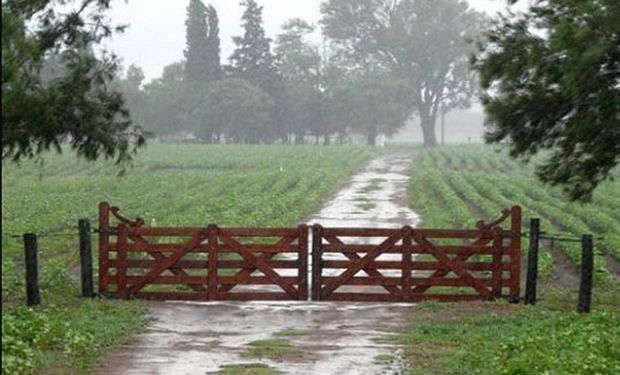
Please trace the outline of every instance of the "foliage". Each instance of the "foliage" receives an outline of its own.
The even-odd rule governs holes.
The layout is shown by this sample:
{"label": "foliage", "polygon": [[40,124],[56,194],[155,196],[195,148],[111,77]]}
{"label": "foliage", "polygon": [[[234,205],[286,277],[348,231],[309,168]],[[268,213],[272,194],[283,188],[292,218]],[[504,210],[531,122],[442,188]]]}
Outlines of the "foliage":
{"label": "foliage", "polygon": [[[347,58],[352,68],[367,73],[380,67],[406,82],[410,93],[410,112],[416,111],[420,116],[425,146],[435,146],[437,142],[435,135],[435,119],[439,110],[446,112],[453,108],[469,106],[470,99],[475,92],[475,83],[472,72],[468,68],[467,58],[470,49],[466,40],[477,34],[479,25],[484,21],[480,15],[469,9],[466,2],[455,0],[426,1],[414,0],[330,0],[321,5],[323,33],[333,40]],[[378,103],[376,107],[391,104],[385,100]]]}
{"label": "foliage", "polygon": [[[67,141],[80,157],[93,160],[102,155],[106,158],[115,158],[118,163],[125,163],[131,160],[132,152],[145,142],[138,129],[133,129],[122,96],[110,86],[118,67],[116,58],[103,51],[96,55],[92,48],[113,33],[104,15],[109,6],[109,0],[83,0],[67,10],[58,11],[57,5],[67,3],[63,1],[48,0],[40,1],[10,0],[2,2],[2,158],[16,161],[26,158],[34,158],[50,148],[60,151],[62,142]],[[48,57],[54,59],[59,74],[52,79],[42,70]]]}
{"label": "foliage", "polygon": [[[490,220],[498,216],[501,210],[516,204],[523,208],[523,231],[529,230],[527,220],[532,217],[541,217],[541,230],[551,235],[561,233],[563,237],[570,236],[578,237],[584,234],[591,233],[604,238],[595,240],[595,278],[599,283],[608,280],[609,274],[602,254],[608,254],[620,261],[620,216],[616,208],[620,202],[618,182],[610,182],[603,184],[590,205],[566,202],[561,192],[556,189],[546,187],[537,181],[532,167],[515,162],[508,156],[506,151],[498,152],[490,147],[472,146],[455,146],[438,149],[420,150],[416,155],[411,173],[410,201],[413,207],[422,215],[422,227],[472,227],[478,219]],[[564,252],[576,266],[581,263],[581,249],[579,243],[555,242],[555,249]],[[545,276],[551,275],[553,268],[549,241],[541,241],[540,272]],[[527,251],[527,241],[523,241],[523,252]]]}
{"label": "foliage", "polygon": [[71,368],[82,372],[93,364],[106,346],[116,341],[121,336],[141,328],[144,323],[143,317],[144,312],[141,308],[121,303],[108,303],[93,301],[88,301],[76,306],[49,306],[37,309],[22,307],[11,307],[3,310],[2,327],[2,374],[27,374],[44,366],[52,367],[66,361]]}
{"label": "foliage", "polygon": [[612,170],[620,161],[620,55],[620,3],[615,0],[551,0],[537,2],[527,13],[500,17],[494,23],[481,43],[474,67],[480,72],[481,84],[485,90],[482,100],[489,119],[487,141],[495,143],[505,142],[510,145],[511,155],[529,158],[542,150],[550,150],[550,156],[539,166],[537,174],[544,181],[554,185],[562,185],[572,200],[590,200],[594,189],[604,180],[612,175]]}
{"label": "foliage", "polygon": [[572,311],[575,307],[576,293],[560,290],[545,290],[541,301],[535,307],[487,303],[476,305],[471,303],[448,306],[443,304],[433,311],[415,311],[416,321],[422,322],[395,335],[394,339],[405,346],[405,356],[411,364],[412,374],[572,374],[614,374],[619,371],[620,317],[617,312],[619,307],[617,298],[618,286],[594,290],[594,312],[587,314],[578,314]]}

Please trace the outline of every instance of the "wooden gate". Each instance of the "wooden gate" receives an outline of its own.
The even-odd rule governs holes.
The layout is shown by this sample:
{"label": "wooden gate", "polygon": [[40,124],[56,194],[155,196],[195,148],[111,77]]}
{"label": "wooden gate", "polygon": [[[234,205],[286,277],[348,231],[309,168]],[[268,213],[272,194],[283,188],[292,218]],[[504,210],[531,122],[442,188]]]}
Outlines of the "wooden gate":
{"label": "wooden gate", "polygon": [[[119,209],[104,202],[100,204],[99,289],[101,295],[120,298],[140,298],[166,300],[308,300],[308,251],[309,229],[305,224],[294,228],[221,228],[215,225],[204,227],[146,227],[141,219],[130,220],[120,215]],[[324,228],[319,225],[312,226],[312,300],[391,301],[413,302],[430,299],[445,301],[491,299],[503,297],[518,301],[520,276],[520,245],[521,211],[518,206],[503,212],[501,217],[490,223],[478,222],[476,229],[466,230],[416,229],[406,226],[399,229],[357,228]],[[117,220],[113,226],[110,221],[111,216]],[[501,227],[508,221],[511,225],[507,228]]]}
{"label": "wooden gate", "polygon": [[[479,222],[475,230],[414,229],[408,226],[398,229],[356,228],[324,228],[319,225],[313,226],[313,242],[312,299],[317,300],[378,301],[393,301],[414,302],[431,299],[441,301],[488,300],[504,296],[516,301],[519,296],[520,270],[520,245],[521,211],[519,207],[514,207],[510,210],[505,210],[500,218],[490,223]],[[500,225],[510,217],[510,228],[504,229]]]}
{"label": "wooden gate", "polygon": [[[105,202],[100,204],[99,283],[100,294],[111,297],[168,300],[306,300],[308,295],[307,281],[308,267],[308,227],[304,225],[294,228],[220,228],[214,224],[204,227],[145,227],[142,219],[130,220],[120,215],[118,207],[111,207]],[[114,226],[110,224],[110,213],[120,222]]]}

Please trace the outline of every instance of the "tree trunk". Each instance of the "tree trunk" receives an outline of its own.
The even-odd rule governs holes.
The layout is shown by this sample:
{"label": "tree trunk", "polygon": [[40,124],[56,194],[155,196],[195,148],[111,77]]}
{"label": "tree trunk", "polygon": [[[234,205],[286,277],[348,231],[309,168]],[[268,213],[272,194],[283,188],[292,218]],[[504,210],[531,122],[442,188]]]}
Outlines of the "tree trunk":
{"label": "tree trunk", "polygon": [[324,141],[323,145],[326,146],[330,145],[331,141],[329,133],[326,130],[324,133]]}
{"label": "tree trunk", "polygon": [[367,142],[369,146],[373,146],[373,148],[376,144],[376,141],[378,130],[376,126],[372,126],[368,128],[367,138]]}
{"label": "tree trunk", "polygon": [[435,130],[435,118],[429,115],[421,115],[420,117],[424,143],[424,147],[433,147],[437,146],[437,142]]}

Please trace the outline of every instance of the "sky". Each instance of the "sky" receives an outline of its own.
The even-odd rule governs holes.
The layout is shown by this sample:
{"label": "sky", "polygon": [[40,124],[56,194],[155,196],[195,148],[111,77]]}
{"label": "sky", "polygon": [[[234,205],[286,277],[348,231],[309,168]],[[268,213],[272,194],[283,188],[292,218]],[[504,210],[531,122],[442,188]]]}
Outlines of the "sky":
{"label": "sky", "polygon": [[[182,60],[185,46],[185,28],[186,8],[190,0],[114,0],[109,15],[113,25],[124,24],[129,26],[124,33],[115,35],[106,43],[107,47],[121,58],[124,67],[134,64],[142,68],[147,81],[160,76],[164,66]],[[317,25],[320,15],[320,3],[324,0],[256,0],[263,8],[263,20],[267,36],[273,38],[280,32],[281,25],[287,20],[293,18],[301,18]],[[240,23],[242,11],[238,0],[202,0],[216,7],[220,21],[220,37],[222,45],[222,58],[224,63],[235,47],[231,38],[242,34]],[[469,5],[478,10],[493,14],[506,7],[506,0],[469,0]]]}

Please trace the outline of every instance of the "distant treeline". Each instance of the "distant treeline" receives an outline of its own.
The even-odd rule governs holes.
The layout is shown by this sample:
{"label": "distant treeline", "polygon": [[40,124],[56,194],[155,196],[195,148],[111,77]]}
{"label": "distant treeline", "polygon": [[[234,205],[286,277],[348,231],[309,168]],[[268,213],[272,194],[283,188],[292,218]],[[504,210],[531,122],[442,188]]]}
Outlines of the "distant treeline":
{"label": "distant treeline", "polygon": [[327,0],[321,6],[321,27],[325,39],[320,47],[310,42],[308,37],[317,27],[298,18],[286,22],[274,40],[267,38],[262,23],[262,8],[253,0],[240,1],[244,11],[242,18],[243,35],[232,38],[236,47],[226,65],[221,65],[218,10],[197,0],[190,0],[187,10],[185,59],[165,67],[162,76],[145,84],[142,69],[132,64],[118,81],[129,107],[133,121],[164,139],[190,134],[198,141],[208,143],[268,143],[343,142],[353,133],[362,135],[373,145],[378,134],[394,134],[413,116],[419,116],[426,146],[436,145],[435,122],[437,115],[455,108],[467,108],[476,90],[475,78],[469,68],[468,55],[473,49],[470,41],[478,35],[484,20],[481,15],[469,9],[466,3],[458,0],[420,1],[412,0]]}

